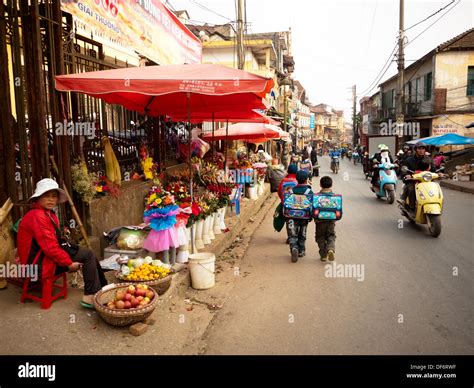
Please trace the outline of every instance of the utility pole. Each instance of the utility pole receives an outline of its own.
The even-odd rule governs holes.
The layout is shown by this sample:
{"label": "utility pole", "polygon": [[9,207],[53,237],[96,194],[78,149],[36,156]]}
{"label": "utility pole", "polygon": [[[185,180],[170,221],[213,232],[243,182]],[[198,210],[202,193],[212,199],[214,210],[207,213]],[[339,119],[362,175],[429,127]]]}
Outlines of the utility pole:
{"label": "utility pole", "polygon": [[243,20],[244,10],[244,0],[238,0],[237,15],[237,42],[238,64],[238,69],[244,70],[245,56],[243,44],[244,32],[244,24]]}
{"label": "utility pole", "polygon": [[405,67],[404,60],[404,0],[400,0],[399,17],[399,39],[398,44],[399,48],[397,65],[398,71],[397,100],[396,98],[396,115],[398,130],[398,136],[401,137],[403,136],[402,130],[404,119],[404,65]]}
{"label": "utility pole", "polygon": [[357,99],[356,92],[356,85],[353,85],[352,88],[353,111],[353,145],[354,147],[357,145],[358,137],[357,127],[356,112],[356,103]]}

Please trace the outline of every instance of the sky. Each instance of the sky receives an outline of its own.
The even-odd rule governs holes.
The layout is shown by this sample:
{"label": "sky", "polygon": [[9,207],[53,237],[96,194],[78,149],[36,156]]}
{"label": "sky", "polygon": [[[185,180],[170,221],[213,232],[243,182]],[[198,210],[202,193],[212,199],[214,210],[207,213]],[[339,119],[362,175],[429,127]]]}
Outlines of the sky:
{"label": "sky", "polygon": [[[399,25],[399,0],[247,0],[247,18],[249,33],[285,31],[291,27],[295,70],[293,77],[302,83],[312,104],[326,103],[337,109],[344,109],[346,121],[351,121],[352,99],[352,85],[356,85],[358,98],[375,93],[377,88],[367,90],[377,77],[390,55],[397,41]],[[405,50],[406,67],[442,43],[469,29],[474,27],[474,0],[455,0],[450,6],[424,22],[406,31],[407,43]],[[221,24],[236,19],[234,0],[168,0],[171,7],[177,10],[186,9],[193,21]],[[452,0],[433,1],[421,0],[405,0],[405,30],[452,2]],[[377,85],[397,73],[396,62],[392,61],[388,70]]]}

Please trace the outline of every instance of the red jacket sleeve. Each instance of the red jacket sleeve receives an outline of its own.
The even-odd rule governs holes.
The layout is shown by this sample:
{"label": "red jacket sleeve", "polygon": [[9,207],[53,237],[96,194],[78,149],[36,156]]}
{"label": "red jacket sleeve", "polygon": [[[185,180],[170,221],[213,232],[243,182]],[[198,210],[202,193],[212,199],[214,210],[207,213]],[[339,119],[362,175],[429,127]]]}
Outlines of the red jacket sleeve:
{"label": "red jacket sleeve", "polygon": [[44,212],[37,212],[36,216],[32,218],[32,226],[35,234],[35,238],[41,249],[47,257],[54,261],[61,266],[68,266],[73,263],[69,255],[60,246],[58,242],[54,227],[51,220]]}

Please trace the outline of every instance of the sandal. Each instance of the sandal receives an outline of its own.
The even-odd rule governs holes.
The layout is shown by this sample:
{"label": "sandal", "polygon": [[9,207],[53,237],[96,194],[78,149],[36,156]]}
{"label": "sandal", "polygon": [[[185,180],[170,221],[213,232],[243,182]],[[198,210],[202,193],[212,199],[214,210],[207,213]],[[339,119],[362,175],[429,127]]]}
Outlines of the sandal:
{"label": "sandal", "polygon": [[80,304],[82,307],[90,309],[95,309],[94,305],[83,301],[81,301]]}

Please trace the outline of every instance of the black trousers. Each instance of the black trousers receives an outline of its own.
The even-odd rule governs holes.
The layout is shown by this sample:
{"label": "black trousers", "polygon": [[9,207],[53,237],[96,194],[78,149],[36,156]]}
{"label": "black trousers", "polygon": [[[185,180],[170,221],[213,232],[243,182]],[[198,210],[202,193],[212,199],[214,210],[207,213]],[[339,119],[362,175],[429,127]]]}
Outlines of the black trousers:
{"label": "black trousers", "polygon": [[293,248],[297,248],[299,252],[305,252],[305,243],[306,241],[308,220],[304,220],[288,218],[286,221],[286,224],[289,241],[290,249],[290,253]]}
{"label": "black trousers", "polygon": [[401,201],[405,201],[408,196],[409,201],[409,205],[411,209],[415,208],[416,197],[415,190],[415,183],[413,182],[409,182],[404,185],[403,190],[401,196]]}
{"label": "black trousers", "polygon": [[[71,261],[82,263],[83,265],[82,269],[84,278],[84,295],[92,295],[99,291],[104,286],[108,284],[103,271],[98,260],[90,248],[80,247],[77,253],[71,256]],[[56,274],[68,271],[68,267],[58,266],[56,270]]]}
{"label": "black trousers", "polygon": [[315,239],[319,247],[319,252],[321,257],[327,257],[329,249],[335,251],[335,241],[336,237],[335,230],[335,221],[319,221],[321,222],[316,222],[316,226]]}

